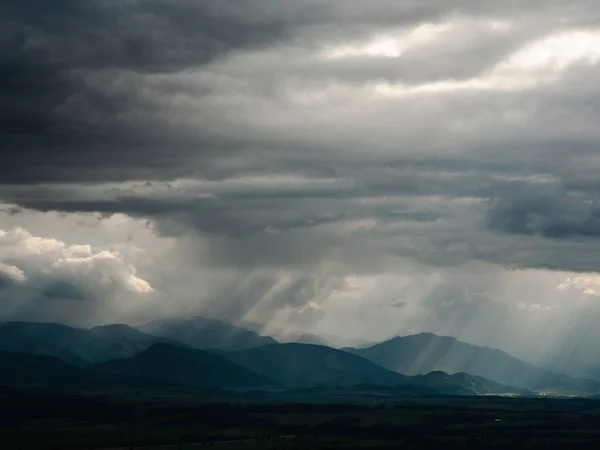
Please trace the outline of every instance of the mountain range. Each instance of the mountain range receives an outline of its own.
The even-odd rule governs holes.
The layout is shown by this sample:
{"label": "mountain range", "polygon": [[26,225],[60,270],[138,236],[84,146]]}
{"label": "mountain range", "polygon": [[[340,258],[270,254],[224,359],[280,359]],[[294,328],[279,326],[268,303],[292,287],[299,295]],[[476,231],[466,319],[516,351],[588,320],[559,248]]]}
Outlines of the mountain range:
{"label": "mountain range", "polygon": [[[302,367],[295,365],[290,368],[280,364],[289,361],[290,356],[273,346],[262,352],[259,359],[272,358],[272,362],[257,365],[254,359],[248,359],[249,355],[234,354],[225,356],[198,350],[164,344],[155,344],[138,355],[90,365],[84,368],[74,366],[51,356],[4,352],[0,352],[0,385],[15,387],[42,387],[54,389],[80,391],[109,392],[115,389],[156,389],[175,388],[250,391],[260,390],[283,395],[308,389],[318,389],[322,392],[331,392],[343,389],[355,394],[368,388],[373,393],[390,393],[397,396],[466,395],[510,394],[521,395],[532,395],[528,391],[511,388],[465,374],[459,377],[446,375],[406,376],[388,371],[361,358],[341,351],[323,347],[315,354],[315,346],[307,344],[294,344],[293,357],[304,356]],[[227,358],[237,360],[244,359],[246,364],[236,364]],[[251,367],[260,369],[256,373]],[[303,392],[309,396],[311,390]],[[318,363],[326,363],[323,368]]]}
{"label": "mountain range", "polygon": [[319,335],[291,330],[285,327],[267,326],[251,321],[242,320],[235,322],[235,325],[253,331],[262,336],[269,335],[281,343],[299,343],[321,345],[329,346],[334,348],[351,347],[360,348],[374,344],[374,342],[365,339],[344,337],[332,334],[320,333]]}
{"label": "mountain range", "polygon": [[[117,324],[86,329],[74,328],[59,324],[16,322],[0,323],[0,366],[5,370],[0,376],[0,384],[13,385],[21,380],[26,384],[50,385],[55,383],[102,386],[108,382],[122,386],[148,386],[175,385],[201,388],[247,390],[351,389],[356,386],[374,386],[393,391],[403,386],[404,392],[425,392],[429,389],[437,394],[466,395],[530,395],[534,392],[551,394],[593,395],[600,393],[600,382],[570,377],[537,367],[499,350],[471,345],[451,337],[443,337],[427,333],[395,338],[368,347],[337,349],[322,345],[298,343],[279,343],[272,338],[224,321],[199,317],[190,317],[149,322],[137,328]],[[41,359],[30,359],[36,355]]]}
{"label": "mountain range", "polygon": [[131,358],[115,359],[90,366],[89,371],[114,375],[166,382],[164,383],[210,388],[223,388],[240,389],[251,388],[258,389],[262,388],[271,389],[277,387],[277,383],[244,367],[233,363],[221,355],[210,354],[204,351],[163,344],[156,344],[145,351]]}
{"label": "mountain range", "polygon": [[224,353],[224,357],[237,364],[248,368],[254,372],[270,378],[285,386],[296,387],[321,386],[327,385],[348,386],[366,383],[387,386],[393,386],[405,383],[405,377],[401,374],[390,371],[363,358],[343,351],[324,346],[296,343],[263,346],[241,351]]}
{"label": "mountain range", "polygon": [[78,368],[62,360],[55,357],[44,355],[35,355],[23,353],[0,352],[0,384],[7,386],[26,386],[47,385],[56,383],[66,379],[70,379],[76,376],[80,373]]}
{"label": "mountain range", "polygon": [[248,329],[221,320],[195,316],[188,317],[157,320],[138,326],[137,329],[145,333],[155,336],[177,341],[193,348],[206,349],[217,349],[233,351],[277,343],[271,336],[261,336],[257,333]]}
{"label": "mountain range", "polygon": [[574,378],[537,367],[499,350],[467,344],[452,337],[443,337],[428,333],[394,338],[379,344],[362,349],[346,349],[351,352],[390,370],[409,375],[425,374],[434,371],[442,371],[450,374],[465,373],[494,380],[499,383],[536,391],[581,393],[600,392],[600,383],[594,381]]}
{"label": "mountain range", "polygon": [[145,350],[156,343],[167,343],[175,345],[181,345],[180,343],[166,338],[149,335],[126,325],[111,325],[95,327],[90,329],[81,329],[53,323],[9,322],[0,324],[0,351],[16,352],[54,356],[72,364],[79,366],[106,360],[133,356]]}

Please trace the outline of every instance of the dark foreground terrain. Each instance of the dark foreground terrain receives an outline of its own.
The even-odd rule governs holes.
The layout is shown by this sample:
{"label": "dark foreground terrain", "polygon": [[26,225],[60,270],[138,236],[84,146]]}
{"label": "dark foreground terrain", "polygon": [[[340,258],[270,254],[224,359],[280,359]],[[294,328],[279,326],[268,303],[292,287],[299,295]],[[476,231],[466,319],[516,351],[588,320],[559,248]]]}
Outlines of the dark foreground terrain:
{"label": "dark foreground terrain", "polygon": [[262,397],[255,393],[234,396],[225,392],[180,391],[118,391],[93,395],[71,395],[55,392],[0,388],[0,448],[8,450],[67,449],[128,449],[132,448],[191,449],[212,446],[222,449],[238,448],[251,449],[320,449],[367,448],[438,449],[524,448],[533,449],[596,448],[600,440],[600,402],[595,400],[480,397],[389,397],[382,399],[366,391],[347,396],[328,398],[306,391],[277,399],[275,394]]}

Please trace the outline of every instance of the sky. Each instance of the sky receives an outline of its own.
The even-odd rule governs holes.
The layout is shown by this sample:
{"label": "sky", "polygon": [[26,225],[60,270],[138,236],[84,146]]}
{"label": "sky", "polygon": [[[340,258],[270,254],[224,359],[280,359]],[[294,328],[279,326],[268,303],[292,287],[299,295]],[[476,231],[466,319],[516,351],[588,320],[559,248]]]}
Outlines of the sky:
{"label": "sky", "polygon": [[237,0],[0,0],[0,320],[55,321],[80,326],[117,322],[135,324],[160,317],[204,315],[265,324],[265,331],[289,330],[377,340],[396,335],[430,331],[501,348],[530,359],[541,358],[558,345],[592,345],[600,340],[595,324],[600,316],[600,82],[600,11],[595,0],[495,0]]}

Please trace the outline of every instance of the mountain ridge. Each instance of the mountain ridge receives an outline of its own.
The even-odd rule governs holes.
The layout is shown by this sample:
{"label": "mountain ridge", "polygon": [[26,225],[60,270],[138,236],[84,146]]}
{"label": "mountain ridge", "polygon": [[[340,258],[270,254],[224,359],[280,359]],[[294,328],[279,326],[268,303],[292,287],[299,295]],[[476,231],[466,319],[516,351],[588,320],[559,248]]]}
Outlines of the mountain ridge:
{"label": "mountain ridge", "polygon": [[283,385],[294,388],[327,387],[334,389],[363,385],[375,385],[386,387],[417,386],[431,388],[442,394],[457,395],[509,394],[524,395],[532,395],[530,391],[503,385],[490,380],[465,374],[457,376],[448,376],[449,381],[445,385],[430,379],[404,375],[388,370],[361,357],[338,349],[312,344],[290,343],[265,346],[237,352],[221,353],[225,357],[258,373],[273,379]]}
{"label": "mountain ridge", "polygon": [[398,336],[365,349],[347,349],[345,350],[363,357],[390,370],[407,375],[420,375],[436,371],[454,374],[462,372],[492,380],[500,384],[538,391],[571,391],[581,393],[597,393],[600,389],[600,383],[591,380],[577,379],[534,366],[501,350],[469,344],[450,336],[439,336],[432,333],[421,333],[416,335]]}
{"label": "mountain ridge", "polygon": [[233,324],[220,319],[216,319],[199,316],[189,316],[149,321],[134,328],[151,335],[175,340],[194,348],[209,349],[215,348],[232,351],[278,343],[271,336],[262,336],[251,330]]}
{"label": "mountain ridge", "polygon": [[211,354],[199,349],[191,349],[159,343],[152,346],[143,352],[130,358],[115,359],[90,366],[89,371],[161,381],[177,384],[213,388],[275,388],[278,384],[267,378],[255,373],[230,361],[221,355]]}
{"label": "mountain ridge", "polygon": [[67,325],[43,322],[16,322],[5,322],[0,324],[0,351],[7,351],[55,356],[69,363],[79,366],[120,357],[132,356],[146,349],[156,343],[180,344],[166,338],[149,335],[124,324],[114,324],[94,327],[89,329],[71,327]]}
{"label": "mountain ridge", "polygon": [[395,385],[402,384],[404,377],[377,365],[363,358],[330,347],[313,344],[285,343],[265,346],[234,352],[223,353],[223,356],[240,365],[244,366],[257,373],[262,374],[284,385],[297,387],[304,386],[322,385],[334,381],[337,385],[370,383],[386,385]]}
{"label": "mountain ridge", "polygon": [[[526,395],[530,393],[497,385],[487,380],[475,380],[480,386],[474,386],[474,378],[466,374],[458,378],[445,374],[410,377],[392,373],[380,385],[368,381],[383,381],[372,377],[347,377],[343,379],[334,376],[311,383],[290,384],[288,380],[274,381],[245,367],[234,363],[224,357],[199,350],[165,344],[155,344],[144,352],[131,358],[116,359],[80,368],[51,356],[4,352],[0,352],[0,385],[16,388],[47,388],[63,392],[98,392],[119,390],[156,389],[160,390],[177,388],[210,390],[219,395],[227,395],[226,391],[263,392],[267,395],[296,395],[303,391],[335,395],[341,392],[349,394],[371,391],[373,395],[380,393],[390,396],[472,395],[509,394]],[[350,359],[359,357],[347,354]],[[382,367],[375,370],[386,372]],[[280,381],[288,382],[285,386]]]}

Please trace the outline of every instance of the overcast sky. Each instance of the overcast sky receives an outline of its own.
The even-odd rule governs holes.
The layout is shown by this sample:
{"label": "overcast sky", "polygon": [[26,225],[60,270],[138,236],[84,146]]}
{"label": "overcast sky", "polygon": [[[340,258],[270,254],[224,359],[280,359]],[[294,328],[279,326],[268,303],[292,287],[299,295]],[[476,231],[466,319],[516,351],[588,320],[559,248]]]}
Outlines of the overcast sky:
{"label": "overcast sky", "polygon": [[110,322],[137,323],[159,317],[203,314],[264,323],[271,327],[374,339],[422,331],[442,333],[528,355],[543,352],[548,343],[573,338],[573,330],[593,329],[600,314],[600,11],[596,0],[237,0],[0,0],[0,320],[47,320],[87,326]]}

